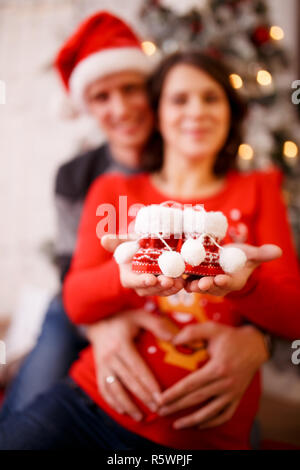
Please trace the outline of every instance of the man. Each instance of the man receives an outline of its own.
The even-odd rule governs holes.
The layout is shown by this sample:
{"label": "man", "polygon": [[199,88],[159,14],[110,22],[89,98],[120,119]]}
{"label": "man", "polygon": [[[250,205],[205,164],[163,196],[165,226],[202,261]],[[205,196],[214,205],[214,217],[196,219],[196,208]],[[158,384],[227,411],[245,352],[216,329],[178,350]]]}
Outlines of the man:
{"label": "man", "polygon": [[[81,111],[90,113],[97,121],[107,138],[107,144],[77,157],[61,167],[58,172],[55,189],[59,232],[57,250],[57,255],[62,281],[69,268],[76,240],[76,233],[85,196],[96,177],[112,171],[131,173],[138,171],[140,155],[153,127],[153,118],[146,94],[145,79],[151,69],[150,59],[143,54],[140,42],[130,28],[121,20],[106,12],[95,14],[82,23],[61,49],[56,59],[55,64],[68,94]],[[50,304],[38,343],[25,361],[7,396],[1,415],[2,420],[13,412],[22,410],[39,394],[47,390],[68,372],[70,366],[86,343],[86,336],[92,341],[97,367],[104,360],[112,365],[120,351],[127,360],[125,371],[114,367],[114,372],[120,380],[118,398],[101,390],[108,402],[118,410],[140,419],[140,411],[127,395],[126,388],[135,392],[140,399],[155,410],[158,404],[153,401],[154,392],[159,392],[159,387],[153,375],[134,348],[133,341],[140,328],[146,328],[162,339],[168,340],[173,333],[170,325],[146,312],[128,312],[90,327],[83,336],[70,322],[64,310],[60,294]],[[267,358],[261,334],[253,329],[243,331],[240,338],[238,329],[233,336],[231,328],[217,325],[213,341],[225,343],[228,338],[228,357],[225,353],[221,358],[231,357],[235,345],[239,348],[241,342],[246,353],[245,339],[250,351],[256,351],[257,362],[247,370],[244,366],[240,351],[234,372],[228,372],[231,377],[236,374],[243,379],[238,383],[246,382],[259,365]],[[210,382],[215,378],[209,377]]]}

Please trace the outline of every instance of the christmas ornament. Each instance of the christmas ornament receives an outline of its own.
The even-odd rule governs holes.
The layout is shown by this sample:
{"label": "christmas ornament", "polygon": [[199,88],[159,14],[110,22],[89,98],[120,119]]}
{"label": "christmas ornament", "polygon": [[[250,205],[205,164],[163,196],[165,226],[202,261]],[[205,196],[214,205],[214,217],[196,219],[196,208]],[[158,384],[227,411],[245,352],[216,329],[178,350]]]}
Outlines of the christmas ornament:
{"label": "christmas ornament", "polygon": [[201,10],[207,7],[208,0],[184,0],[180,1],[174,0],[160,0],[160,6],[161,6],[168,9],[172,11],[180,16],[183,16],[189,13],[194,10],[197,11]]}

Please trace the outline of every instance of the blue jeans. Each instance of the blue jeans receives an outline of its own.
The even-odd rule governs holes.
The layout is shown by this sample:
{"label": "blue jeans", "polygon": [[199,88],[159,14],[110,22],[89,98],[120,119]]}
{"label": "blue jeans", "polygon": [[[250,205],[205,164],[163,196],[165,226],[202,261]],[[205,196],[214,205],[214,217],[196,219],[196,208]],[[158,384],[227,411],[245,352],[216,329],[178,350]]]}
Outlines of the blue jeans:
{"label": "blue jeans", "polygon": [[4,419],[12,413],[22,410],[36,398],[40,394],[47,390],[61,379],[66,376],[71,365],[77,358],[80,350],[87,346],[87,341],[80,333],[77,327],[72,324],[64,310],[61,298],[61,296],[57,296],[51,302],[47,311],[40,336],[34,348],[25,359],[16,377],[13,381],[6,395],[4,403],[0,413],[0,420]]}
{"label": "blue jeans", "polygon": [[93,402],[71,379],[67,378],[57,384],[44,394],[39,396],[21,412],[11,414],[7,419],[0,421],[0,450],[56,450],[63,449],[90,450],[95,449],[118,450],[132,450],[165,451],[170,449],[159,445],[122,427]]}

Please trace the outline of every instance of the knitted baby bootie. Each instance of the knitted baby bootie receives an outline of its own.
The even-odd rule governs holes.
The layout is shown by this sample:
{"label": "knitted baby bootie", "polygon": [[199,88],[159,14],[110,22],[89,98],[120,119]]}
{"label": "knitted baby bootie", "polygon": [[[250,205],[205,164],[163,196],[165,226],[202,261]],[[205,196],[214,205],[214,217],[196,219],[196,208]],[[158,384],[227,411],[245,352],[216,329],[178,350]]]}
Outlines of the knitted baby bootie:
{"label": "knitted baby bootie", "polygon": [[222,212],[207,212],[201,205],[183,208],[180,204],[167,202],[160,205],[152,205],[141,208],[136,216],[135,227],[136,234],[140,237],[138,241],[124,243],[117,248],[114,255],[118,264],[132,261],[132,270],[137,273],[151,273],[157,275],[162,274],[174,278],[182,276],[183,274],[199,276],[212,276],[225,273],[232,273],[242,268],[246,261],[246,256],[242,250],[234,247],[223,248],[219,244],[225,236],[228,226],[227,219]]}

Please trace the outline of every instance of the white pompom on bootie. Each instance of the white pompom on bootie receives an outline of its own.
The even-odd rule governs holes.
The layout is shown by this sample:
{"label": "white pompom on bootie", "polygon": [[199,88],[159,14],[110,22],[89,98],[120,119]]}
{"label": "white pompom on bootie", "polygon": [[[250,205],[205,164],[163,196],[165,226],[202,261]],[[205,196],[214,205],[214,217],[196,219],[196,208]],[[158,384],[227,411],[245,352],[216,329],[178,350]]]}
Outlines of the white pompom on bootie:
{"label": "white pompom on bootie", "polygon": [[205,258],[206,254],[206,252],[202,242],[202,238],[201,237],[196,239],[191,238],[187,239],[183,244],[181,250],[181,254],[185,262],[192,266],[197,266],[203,262]]}
{"label": "white pompom on bootie", "polygon": [[158,260],[158,264],[161,270],[164,275],[169,277],[176,278],[180,276],[184,273],[185,269],[185,263],[180,253],[175,251],[169,251],[167,250],[159,256]]}
{"label": "white pompom on bootie", "polygon": [[220,250],[219,261],[220,265],[226,273],[232,274],[238,271],[243,268],[247,260],[246,254],[240,249],[236,247],[224,247]]}
{"label": "white pompom on bootie", "polygon": [[121,244],[115,249],[114,253],[114,257],[116,261],[118,264],[122,264],[130,262],[140,247],[138,241],[128,241],[130,242],[125,242]]}

